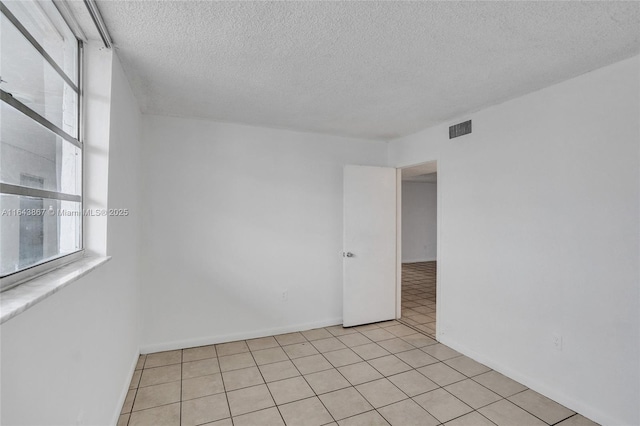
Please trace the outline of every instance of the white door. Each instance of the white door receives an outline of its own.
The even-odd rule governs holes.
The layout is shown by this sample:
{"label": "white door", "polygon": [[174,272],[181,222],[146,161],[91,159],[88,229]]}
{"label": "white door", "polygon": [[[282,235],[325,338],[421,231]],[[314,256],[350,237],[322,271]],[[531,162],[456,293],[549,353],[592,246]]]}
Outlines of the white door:
{"label": "white door", "polygon": [[394,319],[396,306],[396,169],[392,168],[348,165],[344,170],[344,241],[343,264],[343,323],[345,327],[387,320]]}

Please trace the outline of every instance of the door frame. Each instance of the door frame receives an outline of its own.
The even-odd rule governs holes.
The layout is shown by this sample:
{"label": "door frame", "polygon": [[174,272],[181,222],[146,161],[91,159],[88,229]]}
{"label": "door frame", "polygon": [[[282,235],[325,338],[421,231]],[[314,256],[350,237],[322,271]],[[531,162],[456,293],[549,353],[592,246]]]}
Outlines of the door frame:
{"label": "door frame", "polygon": [[[422,166],[433,164],[438,175],[437,186],[436,228],[436,254],[438,262],[442,258],[441,241],[442,241],[441,210],[442,203],[441,178],[441,165],[439,159],[434,159],[396,168],[396,182],[397,186],[396,195],[396,216],[397,220],[396,227],[396,319],[401,319],[402,285],[402,170]],[[436,276],[436,306],[440,306],[443,299],[442,284],[442,275],[439,267]],[[437,340],[445,333],[444,328],[440,326],[441,308],[436,309],[436,336]]]}

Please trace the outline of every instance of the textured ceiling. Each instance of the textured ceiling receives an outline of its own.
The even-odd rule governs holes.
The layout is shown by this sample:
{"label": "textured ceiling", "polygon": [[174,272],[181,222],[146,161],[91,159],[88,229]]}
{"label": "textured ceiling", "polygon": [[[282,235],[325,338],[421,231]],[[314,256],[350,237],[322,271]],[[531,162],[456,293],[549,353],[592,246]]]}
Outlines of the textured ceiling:
{"label": "textured ceiling", "polygon": [[200,118],[388,140],[541,88],[631,56],[639,52],[640,2],[311,2],[103,1],[98,3],[141,108],[146,113]]}

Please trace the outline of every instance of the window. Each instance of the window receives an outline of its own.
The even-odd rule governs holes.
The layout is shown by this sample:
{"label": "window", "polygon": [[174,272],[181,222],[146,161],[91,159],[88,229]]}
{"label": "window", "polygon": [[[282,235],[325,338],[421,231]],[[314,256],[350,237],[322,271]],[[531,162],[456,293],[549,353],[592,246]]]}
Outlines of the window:
{"label": "window", "polygon": [[82,44],[75,36],[52,1],[0,1],[0,266],[1,288],[6,289],[24,280],[82,255],[82,145],[80,141],[81,107],[81,62]]}

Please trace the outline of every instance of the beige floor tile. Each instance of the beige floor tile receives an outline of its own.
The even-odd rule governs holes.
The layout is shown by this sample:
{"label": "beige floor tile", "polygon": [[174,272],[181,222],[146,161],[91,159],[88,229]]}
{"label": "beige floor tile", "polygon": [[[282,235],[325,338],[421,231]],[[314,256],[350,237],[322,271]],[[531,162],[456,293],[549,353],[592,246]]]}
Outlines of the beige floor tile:
{"label": "beige floor tile", "polygon": [[[413,308],[413,310],[419,313],[424,314],[428,314],[434,312],[434,310],[425,306],[418,306],[420,307]],[[434,318],[435,320],[435,317]]]}
{"label": "beige floor tile", "polygon": [[313,346],[321,353],[343,349],[347,347],[335,337],[330,337],[324,339],[316,340],[312,342]]}
{"label": "beige floor tile", "polygon": [[356,386],[356,388],[367,400],[374,408],[379,408],[408,398],[406,394],[405,394],[395,386],[386,378],[381,379],[366,383]]}
{"label": "beige floor tile", "polygon": [[285,424],[277,408],[274,407],[254,412],[234,417],[233,422],[234,426],[284,426]]}
{"label": "beige floor tile", "polygon": [[135,398],[137,390],[138,389],[131,389],[127,392],[121,413],[122,414],[123,414],[131,412]]}
{"label": "beige floor tile", "polygon": [[594,422],[587,418],[579,414],[577,414],[557,424],[556,426],[599,426],[599,424]]}
{"label": "beige floor tile", "polygon": [[195,361],[209,358],[213,358],[217,357],[215,345],[210,345],[206,346],[203,346],[185,349],[183,351],[183,362]]}
{"label": "beige floor tile", "polygon": [[207,423],[204,425],[209,426],[233,426],[233,423],[230,417],[226,419],[220,420],[213,422]]}
{"label": "beige floor tile", "polygon": [[365,360],[368,360],[381,357],[383,356],[390,355],[390,353],[376,343],[364,344],[366,345],[352,347],[351,349],[362,358]]}
{"label": "beige floor tile", "polygon": [[418,348],[422,348],[428,346],[434,345],[438,343],[437,341],[420,333],[414,334],[402,337],[403,340]]}
{"label": "beige floor tile", "polygon": [[283,348],[287,355],[292,359],[309,356],[316,354],[318,354],[318,352],[313,345],[309,342],[302,342],[304,343],[299,343],[291,345],[285,346]]}
{"label": "beige floor tile", "polygon": [[225,389],[228,392],[234,390],[257,385],[264,383],[260,370],[256,367],[251,367],[243,369],[235,370],[222,373]]}
{"label": "beige floor tile", "polygon": [[477,411],[499,426],[511,426],[515,425],[522,426],[543,426],[545,423],[509,401],[503,399],[487,406],[481,408]]}
{"label": "beige floor tile", "polygon": [[302,333],[305,338],[310,341],[313,341],[328,338],[333,337],[333,335],[323,328],[319,328],[321,329],[316,329],[304,331]]}
{"label": "beige floor tile", "polygon": [[338,422],[339,426],[388,426],[389,424],[377,411],[373,410],[355,416],[344,419]]}
{"label": "beige floor tile", "polygon": [[236,416],[274,406],[274,402],[266,385],[260,385],[233,391],[227,393],[227,395],[232,415]]}
{"label": "beige floor tile", "polygon": [[317,426],[324,425],[332,421],[332,417],[321,402],[316,396],[311,398],[279,406],[279,409],[287,425],[296,426]]}
{"label": "beige floor tile", "polygon": [[[403,324],[413,326],[414,328],[420,324],[413,320],[411,319],[413,318],[410,314],[405,311],[407,310],[403,310],[402,313],[402,318],[401,320]],[[414,312],[413,315],[420,315],[418,314]]]}
{"label": "beige floor tile", "polygon": [[131,413],[126,413],[128,414],[121,414],[118,419],[116,426],[127,426],[129,422],[130,414]]}
{"label": "beige floor tile", "polygon": [[387,377],[391,382],[406,394],[411,397],[437,389],[439,386],[415,370],[408,370],[410,371]]}
{"label": "beige floor tile", "polygon": [[409,365],[414,368],[419,368],[427,365],[432,364],[439,362],[437,359],[427,354],[419,349],[415,349],[408,351],[399,353],[395,355],[400,359]]}
{"label": "beige floor tile", "polygon": [[181,378],[182,368],[182,364],[172,364],[174,365],[163,366],[161,367],[147,368],[143,370],[139,386],[142,387],[175,381],[179,381]]}
{"label": "beige floor tile", "polygon": [[138,389],[133,407],[133,411],[136,411],[168,404],[180,401],[180,397],[181,383],[179,382],[174,382],[156,385],[140,388]]}
{"label": "beige floor tile", "polygon": [[401,323],[395,320],[389,320],[391,321],[387,321],[378,323],[378,326],[382,328],[387,328],[392,326],[401,325]]}
{"label": "beige floor tile", "polygon": [[452,358],[458,357],[462,354],[442,344],[438,343],[436,344],[427,346],[422,348],[423,351],[436,358],[442,361]]}
{"label": "beige floor tile", "polygon": [[495,371],[490,371],[476,376],[472,379],[505,398],[528,389],[527,387]]}
{"label": "beige floor tile", "polygon": [[433,318],[429,316],[422,314],[417,313],[419,314],[411,317],[411,319],[420,324],[423,324],[433,322]]}
{"label": "beige floor tile", "polygon": [[182,411],[181,415],[182,421],[181,426],[196,426],[230,417],[229,408],[225,394],[218,394],[190,400],[182,402]]}
{"label": "beige floor tile", "polygon": [[400,373],[406,371],[411,370],[410,366],[402,361],[394,355],[390,355],[384,357],[373,359],[367,362],[371,365],[382,374],[385,376],[388,376]]}
{"label": "beige floor tile", "polygon": [[335,420],[340,420],[371,410],[372,407],[360,393],[354,387],[350,387],[345,389],[340,390],[321,395],[319,397],[322,402]]}
{"label": "beige floor tile", "polygon": [[316,393],[317,395],[352,386],[336,369],[331,369],[310,374],[304,376],[306,380]]}
{"label": "beige floor tile", "polygon": [[333,368],[333,366],[320,354],[316,355],[294,359],[293,362],[300,372],[304,375]]}
{"label": "beige floor tile", "polygon": [[129,389],[134,389],[138,387],[142,374],[142,370],[135,370],[131,380]]}
{"label": "beige floor tile", "polygon": [[275,347],[277,348],[272,348],[254,351],[252,353],[255,361],[258,365],[262,365],[267,364],[284,361],[289,359],[286,353],[279,347]]}
{"label": "beige floor tile", "polygon": [[436,330],[435,327],[435,323],[430,323],[428,324],[420,324],[415,326],[415,328],[422,332],[423,332],[430,336],[435,337]]}
{"label": "beige floor tile", "polygon": [[393,354],[410,350],[414,349],[414,346],[399,338],[392,339],[378,342],[378,345],[382,347],[386,350]]}
{"label": "beige floor tile", "polygon": [[259,338],[247,340],[246,342],[251,351],[255,351],[273,348],[279,347],[280,345],[272,335],[268,337]]}
{"label": "beige floor tile", "polygon": [[180,426],[180,404],[178,403],[171,404],[140,411],[132,412],[129,422],[129,426]]}
{"label": "beige floor tile", "polygon": [[294,332],[296,333],[291,333],[274,336],[280,345],[284,346],[289,345],[306,342],[307,341],[303,335],[298,332]]}
{"label": "beige floor tile", "polygon": [[249,352],[232,355],[219,357],[218,360],[220,364],[220,370],[223,372],[235,370],[245,368],[251,367],[256,365],[252,355]]}
{"label": "beige floor tile", "polygon": [[354,327],[351,327],[359,333],[361,333],[364,331],[378,330],[380,327],[378,324],[374,323],[370,324],[358,325]]}
{"label": "beige floor tile", "polygon": [[344,349],[325,353],[324,356],[334,367],[339,367],[363,361],[357,354],[350,349]]}
{"label": "beige floor tile", "polygon": [[173,364],[178,364],[182,362],[182,350],[174,350],[172,351],[161,352],[149,354],[146,356],[146,360],[144,364],[144,368],[149,368],[163,366]]}
{"label": "beige floor tile", "polygon": [[525,391],[514,395],[508,398],[513,403],[546,422],[546,423],[553,424],[565,419],[575,414],[575,412],[530,389],[529,389]]}
{"label": "beige floor tile", "polygon": [[378,327],[377,328],[365,331],[361,331],[362,334],[371,340],[375,342],[393,339],[397,337],[385,329]]}
{"label": "beige floor tile", "polygon": [[220,372],[217,358],[211,358],[207,359],[183,363],[182,368],[182,378],[185,379],[214,374]]}
{"label": "beige floor tile", "polygon": [[446,423],[446,426],[495,426],[494,423],[489,420],[477,412],[474,411],[450,421]]}
{"label": "beige floor tile", "polygon": [[413,400],[421,406],[437,419],[443,423],[465,414],[471,412],[471,408],[455,397],[442,389],[437,389],[433,391],[425,393],[413,398]]}
{"label": "beige floor tile", "polygon": [[461,356],[444,361],[446,364],[460,372],[468,377],[472,377],[481,374],[485,372],[490,371],[490,368],[472,359],[465,356]]}
{"label": "beige floor tile", "polygon": [[278,362],[278,363],[263,365],[259,367],[265,381],[268,382],[280,380],[297,376],[301,375],[298,370],[291,361]]}
{"label": "beige floor tile", "polygon": [[196,377],[197,378],[186,379],[182,381],[182,401],[186,400],[198,398],[215,394],[221,393],[225,391],[223,384],[222,375],[219,373],[216,374]]}
{"label": "beige floor tile", "polygon": [[439,363],[435,364],[432,364],[418,369],[416,370],[440,386],[445,386],[465,379],[467,377],[443,363]]}
{"label": "beige floor tile", "polygon": [[139,370],[143,369],[145,363],[146,357],[146,355],[140,355],[137,362],[135,369],[135,370]]}
{"label": "beige floor tile", "polygon": [[216,345],[216,348],[218,357],[233,355],[242,353],[249,352],[249,348],[245,341],[237,341],[233,342],[225,343]]}
{"label": "beige floor tile", "polygon": [[398,337],[401,337],[411,335],[416,333],[416,331],[411,328],[406,326],[402,324],[398,325],[396,325],[389,327],[386,328],[387,331],[393,334]]}
{"label": "beige floor tile", "polygon": [[382,378],[383,376],[366,362],[361,362],[359,363],[353,364],[345,366],[338,368],[339,372],[354,386]]}
{"label": "beige floor tile", "polygon": [[366,324],[358,326],[352,327],[354,329],[359,332],[367,331],[381,328],[376,323],[372,323],[370,324]]}
{"label": "beige floor tile", "polygon": [[285,404],[291,402],[311,397],[315,395],[313,390],[309,386],[303,377],[296,377],[288,379],[280,381],[268,383],[269,389],[277,405]]}
{"label": "beige floor tile", "polygon": [[441,423],[411,399],[407,399],[381,408],[378,410],[383,417],[393,426],[434,426]]}
{"label": "beige floor tile", "polygon": [[358,333],[356,332],[358,331],[353,328],[345,328],[339,325],[336,326],[328,327],[325,329],[332,334],[334,336],[341,336],[354,333]]}
{"label": "beige floor tile", "polygon": [[475,409],[482,407],[502,399],[502,397],[470,379],[468,379],[446,386],[445,390],[452,394],[465,403]]}
{"label": "beige floor tile", "polygon": [[354,333],[338,337],[339,340],[344,344],[349,347],[360,346],[366,344],[372,343],[373,342],[362,334],[358,332],[359,333]]}

